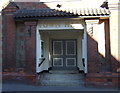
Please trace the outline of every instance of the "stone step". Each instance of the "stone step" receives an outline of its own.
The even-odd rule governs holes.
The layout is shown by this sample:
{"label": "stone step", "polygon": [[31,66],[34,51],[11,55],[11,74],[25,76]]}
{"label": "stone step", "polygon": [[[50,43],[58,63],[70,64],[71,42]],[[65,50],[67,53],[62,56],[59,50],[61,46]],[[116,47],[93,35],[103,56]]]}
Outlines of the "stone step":
{"label": "stone step", "polygon": [[77,70],[52,70],[48,72],[50,73],[54,74],[53,73],[66,74],[75,74],[80,72]]}
{"label": "stone step", "polygon": [[84,84],[84,82],[81,82],[77,80],[71,80],[73,81],[68,80],[64,81],[58,80],[42,80],[40,83],[40,85],[45,86],[83,86]]}
{"label": "stone step", "polygon": [[79,74],[51,74],[47,73],[49,74],[44,74],[40,76],[40,79],[46,80],[44,79],[49,80],[57,80],[55,79],[59,80],[57,79],[62,80],[68,80],[66,79],[73,80],[83,80],[84,78],[85,77]]}
{"label": "stone step", "polygon": [[79,71],[77,70],[50,70],[49,72],[45,72],[40,74],[40,80],[39,78],[40,82],[40,85],[43,86],[84,86],[84,74],[79,73]]}

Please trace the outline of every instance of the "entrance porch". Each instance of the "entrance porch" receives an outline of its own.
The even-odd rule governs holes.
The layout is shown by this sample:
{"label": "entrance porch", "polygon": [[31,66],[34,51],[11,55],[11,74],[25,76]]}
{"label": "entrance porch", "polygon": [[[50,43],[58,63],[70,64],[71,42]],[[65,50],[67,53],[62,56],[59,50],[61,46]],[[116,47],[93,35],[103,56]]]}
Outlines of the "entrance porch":
{"label": "entrance porch", "polygon": [[[79,68],[80,71],[84,71],[84,69],[82,61],[83,54],[82,53],[83,49],[82,51],[82,46],[83,32],[85,31],[81,30],[63,30],[59,31],[40,31],[41,39],[42,40],[41,43],[42,44],[41,47],[41,57],[45,59],[43,63],[38,69],[40,72],[44,70],[48,70],[51,67],[64,69],[61,67],[67,67],[67,62],[65,62],[65,61],[70,60],[70,61],[74,61],[75,62],[70,64],[72,65],[70,66]],[[65,60],[64,61],[64,64],[62,61],[59,63],[55,63],[56,59],[61,60]],[[67,54],[68,53],[70,54]],[[69,66],[68,67],[69,69]]]}
{"label": "entrance porch", "polygon": [[[37,35],[36,44],[37,44],[36,51],[37,54],[36,59],[36,72],[39,73],[40,83],[42,85],[49,85],[47,86],[56,85],[61,85],[65,86],[72,85],[76,85],[77,83],[77,86],[83,85],[84,79],[83,81],[84,75],[78,72],[87,73],[87,64],[85,62],[86,57],[84,55],[88,53],[84,50],[86,49],[85,42],[85,37],[84,22],[79,20],[54,20],[51,26],[51,20],[46,20],[42,23],[44,23],[44,26],[41,25],[43,25],[40,20],[37,27],[37,32],[36,37]],[[78,25],[82,27],[76,28]],[[45,23],[48,22],[47,24]],[[67,24],[64,23],[66,22]],[[56,26],[58,27],[53,27]],[[48,72],[45,72],[46,71]]]}
{"label": "entrance porch", "polygon": [[36,71],[37,73],[41,72],[45,70],[49,70],[49,68],[62,69],[70,69],[75,68],[80,70],[78,71],[84,71],[84,73],[87,73],[87,64],[84,62],[82,62],[86,59],[85,55],[88,53],[84,50],[86,50],[85,39],[84,21],[82,20],[75,20],[71,19],[67,20],[61,19],[63,20],[52,20],[48,19],[50,20],[40,20],[38,23],[36,37],[37,38],[36,41],[36,60]]}
{"label": "entrance porch", "polygon": [[[79,6],[77,7],[72,4],[75,7],[67,6],[66,4],[59,8],[48,7],[45,3],[41,2],[37,3],[32,1],[30,4],[22,2],[10,2],[7,7],[3,9],[2,14],[3,19],[2,25],[5,27],[2,29],[3,35],[3,45],[2,47],[3,51],[2,58],[3,56],[2,69],[2,74],[3,82],[9,81],[13,81],[22,83],[38,83],[38,77],[39,77],[38,73],[42,73],[46,70],[53,73],[55,75],[56,72],[64,75],[68,75],[68,72],[74,72],[71,66],[75,66],[80,72],[81,70],[86,73],[85,78],[85,86],[96,86],[109,87],[118,86],[119,68],[118,69],[119,61],[115,58],[117,57],[111,53],[115,52],[111,48],[117,49],[111,46],[115,45],[109,40],[115,41],[112,39],[117,36],[112,34],[111,33],[111,20],[110,15],[111,15],[110,11],[102,5],[102,8],[99,6],[95,8],[90,8],[85,5],[82,7],[78,4]],[[54,67],[59,70],[59,66],[64,67],[60,71],[55,71],[53,68]],[[67,68],[67,74],[66,74],[65,70],[63,70]],[[112,35],[113,37],[111,40],[110,36]],[[68,65],[70,65],[70,69],[68,69]],[[51,67],[53,71],[49,71]],[[69,36],[71,38],[66,38]],[[75,77],[75,74],[72,76]],[[53,77],[56,79],[60,79]],[[52,33],[55,32],[55,34]],[[75,36],[75,38],[72,37]],[[72,71],[69,70],[72,69]],[[56,7],[57,3],[55,6]],[[76,78],[71,78],[74,79]]]}

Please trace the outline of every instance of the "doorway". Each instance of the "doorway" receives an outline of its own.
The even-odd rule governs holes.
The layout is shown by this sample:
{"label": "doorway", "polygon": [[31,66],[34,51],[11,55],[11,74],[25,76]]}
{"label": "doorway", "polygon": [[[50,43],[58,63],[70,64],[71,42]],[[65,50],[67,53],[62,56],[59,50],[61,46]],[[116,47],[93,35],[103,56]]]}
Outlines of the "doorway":
{"label": "doorway", "polygon": [[73,39],[75,40],[52,40],[52,68],[55,69],[62,69],[60,70],[67,69],[73,69],[77,68],[77,59],[76,61],[77,57],[77,42],[76,41],[78,40]]}

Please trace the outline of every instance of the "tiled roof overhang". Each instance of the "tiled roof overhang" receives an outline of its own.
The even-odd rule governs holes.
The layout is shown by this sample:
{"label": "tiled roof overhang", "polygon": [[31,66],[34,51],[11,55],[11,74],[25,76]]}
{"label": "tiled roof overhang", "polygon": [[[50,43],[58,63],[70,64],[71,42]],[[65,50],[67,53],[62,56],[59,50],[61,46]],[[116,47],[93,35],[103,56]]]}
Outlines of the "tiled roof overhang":
{"label": "tiled roof overhang", "polygon": [[85,9],[86,8],[80,9],[68,9],[62,10],[58,9],[60,10],[56,9],[44,8],[41,8],[37,9],[27,9],[25,10],[21,9],[23,10],[18,10],[18,11],[14,13],[14,19],[20,19],[29,18],[27,19],[32,18],[37,18],[52,17],[71,17],[86,16],[106,16],[110,14],[110,11],[109,10],[104,8],[100,8],[88,9],[89,8]]}

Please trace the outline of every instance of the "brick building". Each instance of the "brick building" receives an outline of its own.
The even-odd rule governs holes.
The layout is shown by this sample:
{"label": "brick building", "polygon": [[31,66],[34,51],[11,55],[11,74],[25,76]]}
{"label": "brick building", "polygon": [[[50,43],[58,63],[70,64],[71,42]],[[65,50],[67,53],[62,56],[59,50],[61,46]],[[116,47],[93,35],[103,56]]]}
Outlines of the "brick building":
{"label": "brick building", "polygon": [[[3,51],[2,56],[3,60],[2,62],[3,78],[3,82],[8,82],[12,80],[14,82],[21,82],[31,84],[40,84],[40,80],[42,75],[47,72],[47,73],[57,71],[67,72],[72,71],[79,71],[79,73],[83,75],[84,86],[92,86],[111,87],[118,86],[119,68],[120,64],[119,63],[119,57],[115,52],[115,48],[113,39],[115,38],[113,29],[112,24],[113,12],[118,10],[112,10],[113,5],[117,5],[109,2],[105,2],[97,7],[89,7],[82,5],[83,3],[74,2],[70,3],[56,3],[32,2],[10,2],[2,11],[2,24],[3,26],[2,31],[3,39],[2,46],[3,44],[2,51]],[[116,54],[116,58],[112,53]]]}

